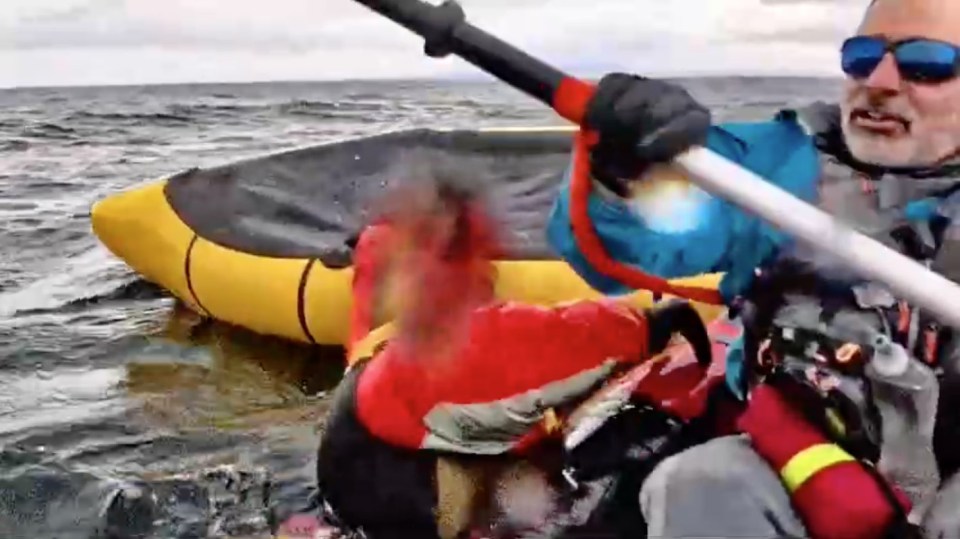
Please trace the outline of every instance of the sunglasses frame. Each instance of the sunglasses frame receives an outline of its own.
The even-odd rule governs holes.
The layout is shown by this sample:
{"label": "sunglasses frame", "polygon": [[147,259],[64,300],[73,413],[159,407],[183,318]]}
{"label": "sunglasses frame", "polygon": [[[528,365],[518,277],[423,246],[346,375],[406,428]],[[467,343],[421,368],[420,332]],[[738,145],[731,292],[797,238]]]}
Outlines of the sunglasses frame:
{"label": "sunglasses frame", "polygon": [[[888,53],[893,55],[902,79],[911,82],[925,84],[938,84],[953,80],[960,76],[960,46],[952,43],[937,39],[918,37],[907,38],[894,41],[890,41],[878,36],[860,35],[850,37],[844,40],[841,46],[841,68],[843,52],[851,43],[859,41],[868,41],[883,44],[883,53],[879,58],[877,63],[867,75],[855,75],[843,69],[846,75],[859,79],[866,79],[873,73]],[[897,50],[901,47],[916,42],[922,42],[943,45],[953,50],[954,54],[954,59],[951,76],[943,78],[926,78],[908,75],[909,71],[904,70],[897,55]]]}

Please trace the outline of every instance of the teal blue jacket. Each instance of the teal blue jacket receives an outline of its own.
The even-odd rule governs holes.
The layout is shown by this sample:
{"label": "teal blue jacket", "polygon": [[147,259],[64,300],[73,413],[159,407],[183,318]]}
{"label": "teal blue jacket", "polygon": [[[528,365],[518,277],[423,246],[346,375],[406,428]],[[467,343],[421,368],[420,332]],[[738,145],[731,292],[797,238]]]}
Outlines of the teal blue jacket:
{"label": "teal blue jacket", "polygon": [[[599,239],[612,258],[663,278],[673,278],[718,272],[726,273],[720,285],[721,295],[729,301],[743,291],[753,278],[755,268],[776,255],[787,239],[781,232],[724,199],[704,193],[695,201],[696,209],[681,210],[695,213],[683,230],[670,229],[647,221],[618,200],[611,200],[593,192],[587,209]],[[785,111],[767,122],[722,124],[711,127],[705,146],[804,200],[814,201],[820,172],[820,162],[813,138],[804,131],[793,112]],[[591,267],[577,246],[571,230],[568,169],[567,178],[550,214],[547,226],[547,239],[552,248],[563,258],[594,288],[606,294],[618,294],[630,292],[623,284],[601,274]]]}
{"label": "teal blue jacket", "polygon": [[[673,278],[718,272],[726,273],[720,284],[720,293],[728,302],[744,291],[754,277],[756,267],[775,257],[788,239],[779,231],[731,203],[703,192],[695,202],[695,209],[680,209],[697,215],[680,230],[659,226],[632,211],[621,201],[603,198],[594,191],[588,203],[588,211],[598,236],[612,258],[663,278]],[[806,201],[815,200],[820,170],[819,156],[813,138],[804,131],[793,112],[785,111],[767,122],[722,124],[711,127],[705,146]],[[619,282],[601,274],[591,267],[577,246],[572,233],[569,215],[569,169],[567,179],[551,212],[547,226],[547,241],[592,287],[606,294],[629,293],[630,289]],[[743,398],[742,338],[731,346],[727,359],[727,382],[731,390]]]}

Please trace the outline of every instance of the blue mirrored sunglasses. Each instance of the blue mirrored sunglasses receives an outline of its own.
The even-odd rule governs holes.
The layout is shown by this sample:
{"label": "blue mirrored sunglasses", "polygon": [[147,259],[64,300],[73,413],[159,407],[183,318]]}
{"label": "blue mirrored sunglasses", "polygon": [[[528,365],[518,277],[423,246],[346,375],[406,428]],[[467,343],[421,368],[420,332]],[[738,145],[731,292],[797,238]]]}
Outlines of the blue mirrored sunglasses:
{"label": "blue mirrored sunglasses", "polygon": [[960,47],[941,41],[920,38],[904,40],[891,43],[881,38],[869,36],[856,36],[845,40],[841,49],[842,70],[848,75],[857,78],[867,78],[877,67],[887,52],[892,52],[902,78],[913,82],[936,83],[952,79],[960,72]]}

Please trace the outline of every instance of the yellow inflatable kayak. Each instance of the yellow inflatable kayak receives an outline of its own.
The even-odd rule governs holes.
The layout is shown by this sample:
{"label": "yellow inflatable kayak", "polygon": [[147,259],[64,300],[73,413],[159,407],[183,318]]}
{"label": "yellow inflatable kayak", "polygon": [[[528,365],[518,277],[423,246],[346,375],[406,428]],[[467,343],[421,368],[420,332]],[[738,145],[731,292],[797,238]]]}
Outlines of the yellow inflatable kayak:
{"label": "yellow inflatable kayak", "polygon": [[[443,130],[413,129],[307,147],[211,168],[189,170],[98,201],[92,209],[93,230],[103,244],[144,278],[161,286],[197,313],[263,334],[314,344],[343,345],[348,337],[352,279],[351,256],[353,243],[367,221],[377,196],[404,176],[399,168],[411,151],[438,152],[463,162],[488,188],[496,210],[509,234],[509,256],[498,262],[497,294],[500,298],[545,305],[563,301],[600,296],[546,246],[544,226],[570,157],[573,130],[562,128]],[[719,277],[711,275],[686,280],[695,284],[715,286]],[[637,292],[636,303],[646,306],[653,301],[649,292]]]}

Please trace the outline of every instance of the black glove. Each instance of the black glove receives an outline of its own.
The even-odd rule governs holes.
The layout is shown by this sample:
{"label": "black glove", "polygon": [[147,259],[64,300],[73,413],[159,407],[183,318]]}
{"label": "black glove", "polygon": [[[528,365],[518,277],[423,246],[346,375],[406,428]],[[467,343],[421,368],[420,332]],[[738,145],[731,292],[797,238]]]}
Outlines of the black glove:
{"label": "black glove", "polygon": [[619,195],[626,196],[625,181],[635,178],[650,164],[667,162],[690,147],[703,144],[711,123],[710,112],[700,104],[682,87],[667,82],[620,73],[613,73],[604,76],[600,81],[595,94],[588,107],[585,119],[587,127],[599,133],[599,141],[591,153],[591,175]]}

